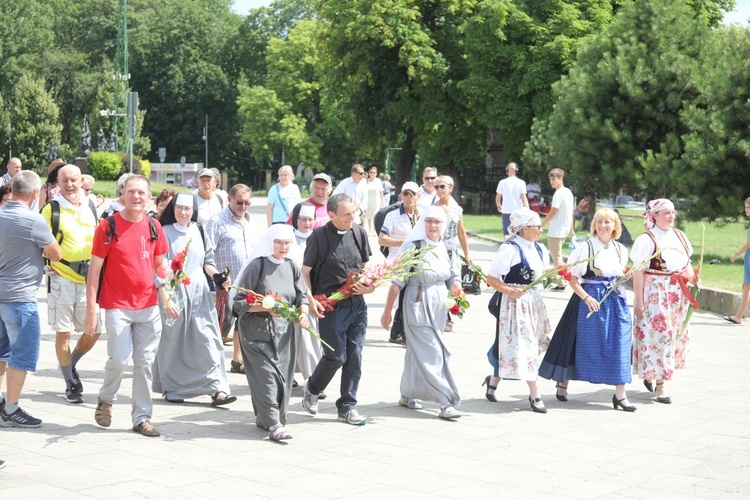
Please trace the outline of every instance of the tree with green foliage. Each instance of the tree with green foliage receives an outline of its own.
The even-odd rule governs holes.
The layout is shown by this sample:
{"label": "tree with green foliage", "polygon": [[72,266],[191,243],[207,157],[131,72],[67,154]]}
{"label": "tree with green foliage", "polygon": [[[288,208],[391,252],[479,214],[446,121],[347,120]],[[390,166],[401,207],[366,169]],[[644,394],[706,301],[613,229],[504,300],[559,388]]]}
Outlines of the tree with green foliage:
{"label": "tree with green foliage", "polygon": [[689,132],[683,136],[685,150],[682,159],[686,168],[680,169],[679,175],[673,176],[675,187],[691,201],[690,214],[693,218],[720,219],[731,219],[743,214],[742,201],[750,195],[750,138],[747,133],[750,125],[750,64],[750,41],[747,28],[733,27],[715,30],[704,51],[701,68],[695,75],[703,99],[689,104],[684,111],[684,118]]}
{"label": "tree with green foliage", "polygon": [[15,87],[13,104],[9,109],[9,116],[12,124],[13,142],[13,154],[21,159],[25,168],[40,172],[49,164],[48,147],[53,143],[60,146],[61,126],[59,122],[59,109],[50,95],[46,90],[42,80],[26,75],[20,78]]}
{"label": "tree with green foliage", "polygon": [[680,116],[688,104],[700,98],[695,78],[701,48],[710,30],[709,17],[697,13],[691,6],[679,1],[645,0],[637,2],[626,1],[605,31],[582,45],[570,73],[553,86],[555,102],[553,111],[546,122],[542,121],[534,126],[535,135],[527,144],[524,161],[549,168],[560,167],[572,173],[571,184],[578,186],[579,195],[609,194],[624,189],[633,192],[647,191],[649,197],[675,195],[675,180],[684,173],[680,159],[683,151],[682,135],[688,132]]}

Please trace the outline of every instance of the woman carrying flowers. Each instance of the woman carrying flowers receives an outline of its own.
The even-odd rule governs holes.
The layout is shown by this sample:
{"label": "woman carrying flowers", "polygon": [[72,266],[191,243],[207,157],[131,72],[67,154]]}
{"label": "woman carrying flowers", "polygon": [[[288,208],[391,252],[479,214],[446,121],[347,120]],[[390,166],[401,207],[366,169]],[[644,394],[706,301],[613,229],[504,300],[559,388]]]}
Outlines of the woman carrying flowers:
{"label": "woman carrying flowers", "polygon": [[[579,245],[570,255],[569,261],[584,261],[569,268],[571,276],[570,285],[574,292],[559,322],[539,370],[539,376],[557,381],[556,398],[561,401],[567,401],[568,380],[578,380],[616,386],[612,401],[614,408],[620,407],[627,412],[635,411],[636,407],[630,405],[625,392],[625,384],[631,381],[632,322],[624,290],[619,285],[618,279],[627,272],[628,253],[626,248],[616,240],[621,234],[621,223],[619,217],[612,209],[604,208],[597,211],[591,224],[591,235],[586,244]],[[614,285],[620,288],[606,295]]]}
{"label": "woman carrying flowers", "polygon": [[182,403],[184,399],[209,394],[212,399],[211,406],[225,405],[236,401],[236,397],[231,395],[226,370],[223,346],[218,326],[218,320],[207,282],[204,276],[204,270],[211,275],[218,272],[215,267],[211,242],[203,238],[195,220],[197,209],[192,195],[182,193],[172,199],[164,210],[160,219],[165,236],[169,244],[169,257],[174,277],[169,291],[165,283],[160,282],[159,290],[163,323],[162,333],[153,369],[152,391],[162,394],[168,402]]}
{"label": "woman carrying flowers", "polygon": [[488,351],[488,358],[495,369],[493,375],[486,378],[487,389],[486,396],[490,401],[497,402],[494,393],[501,378],[526,380],[530,391],[529,402],[531,410],[538,413],[547,413],[540,395],[537,383],[539,355],[546,350],[551,330],[546,308],[539,290],[536,286],[525,291],[526,286],[543,274],[550,261],[549,252],[538,241],[542,231],[539,215],[525,207],[514,211],[510,217],[510,238],[500,247],[487,276],[487,284],[502,294],[498,323],[499,333],[496,344]]}
{"label": "woman carrying flowers", "polygon": [[287,421],[287,412],[292,389],[295,365],[296,346],[293,325],[279,314],[271,311],[282,302],[300,308],[300,327],[309,327],[306,289],[299,267],[290,257],[296,250],[294,230],[290,225],[276,224],[271,226],[261,235],[248,260],[238,275],[238,286],[266,296],[259,302],[254,295],[240,290],[234,297],[234,312],[238,314],[241,351],[245,365],[257,426],[269,432],[269,439],[276,441],[292,438],[291,433],[284,427]]}
{"label": "woman carrying flowers", "polygon": [[689,306],[687,282],[695,282],[695,275],[689,261],[694,249],[683,232],[674,228],[675,212],[673,203],[667,199],[657,199],[649,202],[647,212],[643,215],[646,232],[636,239],[631,250],[631,258],[636,268],[645,263],[634,275],[634,294],[633,368],[650,392],[654,391],[653,381],[655,380],[657,401],[664,404],[671,404],[671,398],[666,394],[664,382],[672,379],[675,369],[685,368],[689,339],[688,329],[683,327]]}
{"label": "woman carrying flowers", "polygon": [[[403,304],[404,329],[407,340],[399,404],[415,410],[423,407],[421,400],[435,401],[441,405],[439,417],[445,419],[459,418],[462,414],[454,408],[461,402],[455,381],[449,367],[450,353],[444,342],[443,335],[447,312],[448,289],[455,295],[462,294],[460,279],[448,255],[447,248],[442,240],[446,217],[443,208],[430,205],[407,237],[400,250],[402,254],[415,248],[432,248],[424,256],[422,262],[416,264],[414,274],[403,280],[395,279],[388,292],[384,311],[381,317],[381,324],[387,331],[390,327],[392,307],[402,288],[406,289]],[[453,253],[454,260],[459,257]]]}

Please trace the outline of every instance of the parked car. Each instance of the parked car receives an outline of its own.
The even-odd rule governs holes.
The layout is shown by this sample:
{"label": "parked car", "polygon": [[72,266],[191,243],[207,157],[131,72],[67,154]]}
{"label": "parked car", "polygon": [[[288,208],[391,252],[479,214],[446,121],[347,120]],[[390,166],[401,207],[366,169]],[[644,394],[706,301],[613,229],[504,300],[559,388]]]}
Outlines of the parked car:
{"label": "parked car", "polygon": [[615,198],[614,206],[628,209],[639,210],[646,210],[646,204],[642,202],[635,201],[633,197],[629,195],[620,195]]}

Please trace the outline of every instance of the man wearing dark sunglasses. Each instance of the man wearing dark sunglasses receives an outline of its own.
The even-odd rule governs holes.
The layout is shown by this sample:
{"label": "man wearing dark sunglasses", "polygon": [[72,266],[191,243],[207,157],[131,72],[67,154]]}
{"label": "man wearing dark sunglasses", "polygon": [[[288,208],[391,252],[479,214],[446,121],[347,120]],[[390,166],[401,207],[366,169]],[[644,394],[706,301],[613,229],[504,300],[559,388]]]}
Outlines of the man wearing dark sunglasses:
{"label": "man wearing dark sunglasses", "polygon": [[423,172],[423,178],[422,176],[423,183],[421,187],[420,186],[418,205],[420,212],[424,212],[426,208],[434,204],[437,199],[437,193],[435,187],[435,181],[437,177],[437,170],[433,167],[426,167]]}
{"label": "man wearing dark sunglasses", "polygon": [[364,168],[361,164],[355,163],[351,169],[351,176],[341,181],[334,191],[333,195],[342,193],[352,197],[355,201],[355,223],[361,224],[361,216],[367,208],[367,183],[366,179],[367,175]]}

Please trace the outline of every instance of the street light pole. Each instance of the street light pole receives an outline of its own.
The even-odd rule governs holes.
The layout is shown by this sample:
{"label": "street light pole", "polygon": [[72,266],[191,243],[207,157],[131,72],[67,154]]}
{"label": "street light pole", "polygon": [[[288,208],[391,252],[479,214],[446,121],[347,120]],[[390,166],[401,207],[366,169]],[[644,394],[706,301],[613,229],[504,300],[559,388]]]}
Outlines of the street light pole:
{"label": "street light pole", "polygon": [[203,138],[205,142],[205,161],[204,168],[209,168],[208,165],[208,116],[206,113],[205,117],[205,121],[204,134]]}

